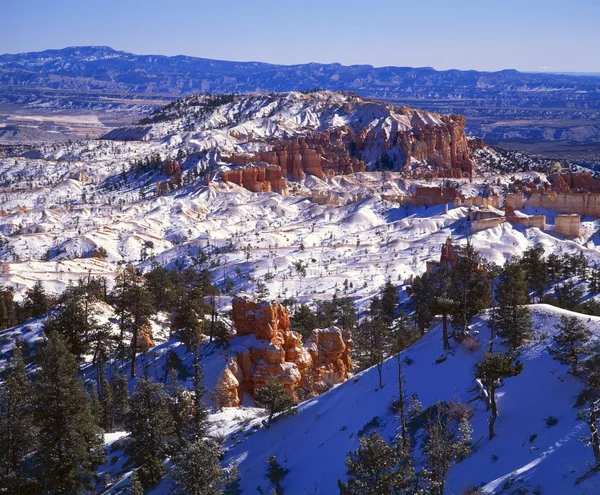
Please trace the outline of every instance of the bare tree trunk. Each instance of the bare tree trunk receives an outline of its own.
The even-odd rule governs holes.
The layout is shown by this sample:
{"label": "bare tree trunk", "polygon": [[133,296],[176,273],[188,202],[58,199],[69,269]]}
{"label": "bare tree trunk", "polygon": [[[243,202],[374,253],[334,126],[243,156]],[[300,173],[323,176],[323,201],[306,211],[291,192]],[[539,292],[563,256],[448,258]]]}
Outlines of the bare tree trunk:
{"label": "bare tree trunk", "polygon": [[407,430],[406,417],[405,402],[404,381],[402,368],[401,355],[400,353],[397,354],[398,372],[399,406],[400,419],[401,433],[401,442],[402,448],[407,452],[409,448],[409,442]]}
{"label": "bare tree trunk", "polygon": [[383,361],[379,361],[377,364],[377,367],[379,379],[379,388],[383,388],[382,375],[382,369]]}
{"label": "bare tree trunk", "polygon": [[591,435],[590,442],[591,443],[596,463],[600,463],[600,439],[598,430],[597,426],[598,406],[600,399],[595,401],[591,405],[590,412],[590,416],[589,423]]}
{"label": "bare tree trunk", "polygon": [[495,398],[495,387],[493,383],[490,387],[490,398],[491,412],[491,416],[489,420],[489,438],[491,441],[495,435],[494,428],[497,417],[497,406]]}
{"label": "bare tree trunk", "polygon": [[449,341],[448,328],[448,315],[445,311],[442,315],[443,331],[443,343],[444,351],[448,351],[450,347]]}

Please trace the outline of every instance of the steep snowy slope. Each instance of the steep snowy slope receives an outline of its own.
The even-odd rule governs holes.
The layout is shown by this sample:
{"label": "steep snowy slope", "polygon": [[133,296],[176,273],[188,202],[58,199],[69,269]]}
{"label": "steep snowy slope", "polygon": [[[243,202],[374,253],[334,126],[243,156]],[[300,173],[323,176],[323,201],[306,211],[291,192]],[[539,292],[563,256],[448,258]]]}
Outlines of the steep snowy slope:
{"label": "steep snowy slope", "polygon": [[[575,487],[575,480],[586,472],[593,460],[592,452],[578,439],[589,434],[586,425],[576,419],[577,411],[573,406],[581,389],[579,381],[568,374],[566,367],[552,360],[546,349],[550,344],[561,314],[575,314],[599,337],[600,333],[600,318],[583,316],[545,305],[532,305],[531,309],[536,333],[535,340],[522,351],[524,370],[519,376],[507,379],[497,393],[500,415],[497,425],[497,436],[491,441],[487,439],[487,414],[482,399],[470,403],[476,409],[472,419],[474,451],[469,457],[452,468],[449,475],[447,493],[457,494],[468,484],[482,486],[485,493],[594,494],[600,492],[600,476],[594,476]],[[390,411],[390,404],[397,396],[397,363],[394,357],[384,363],[384,387],[379,390],[376,368],[369,369],[321,396],[299,405],[296,416],[280,419],[269,429],[262,428],[248,437],[229,442],[227,459],[239,462],[244,494],[254,493],[257,486],[267,486],[264,475],[268,455],[273,454],[289,472],[283,485],[286,494],[337,494],[337,479],[345,479],[345,455],[358,446],[358,432],[377,416],[380,426],[375,428],[386,438],[394,436],[398,423]],[[480,343],[480,349],[472,353],[455,346],[447,360],[439,364],[434,363],[442,353],[441,328],[436,327],[402,354],[407,394],[417,393],[425,408],[439,401],[461,400],[468,402],[477,397],[477,392],[470,392],[474,385],[473,366],[488,346],[489,333],[485,316],[472,323],[471,330]],[[416,449],[417,463],[422,460],[419,444]],[[545,420],[550,417],[556,418],[556,424]]]}

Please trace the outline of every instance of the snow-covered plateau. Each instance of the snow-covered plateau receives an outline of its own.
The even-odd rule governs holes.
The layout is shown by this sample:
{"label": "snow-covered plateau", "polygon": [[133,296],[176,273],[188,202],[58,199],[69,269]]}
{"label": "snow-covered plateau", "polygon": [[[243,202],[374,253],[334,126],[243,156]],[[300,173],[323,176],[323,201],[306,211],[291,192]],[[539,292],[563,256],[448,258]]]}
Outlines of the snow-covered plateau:
{"label": "snow-covered plateau", "polygon": [[[488,261],[500,266],[538,243],[546,254],[583,254],[592,264],[600,262],[600,240],[596,218],[582,216],[580,236],[571,240],[553,231],[557,211],[525,206],[516,216],[546,215],[547,231],[507,222],[473,233],[471,227],[475,213],[484,209],[459,200],[430,206],[408,202],[418,188],[454,187],[462,200],[495,196],[502,204],[485,209],[500,218],[505,194],[514,183],[548,183],[548,173],[561,165],[548,163],[484,147],[470,153],[474,174],[436,175],[435,163],[407,156],[401,145],[386,149],[388,136],[415,133],[417,142],[422,129],[448,129],[450,120],[437,114],[390,106],[346,94],[326,92],[295,93],[222,97],[193,96],[171,104],[135,125],[114,130],[100,139],[0,149],[0,283],[13,288],[17,301],[40,280],[49,295],[56,296],[83,277],[106,277],[109,289],[127,264],[145,273],[154,266],[207,268],[220,292],[217,306],[223,315],[231,308],[231,298],[241,292],[312,305],[341,293],[353,302],[360,316],[388,280],[399,289],[399,302],[405,301],[414,278],[426,272],[428,262],[439,262],[442,247],[451,237],[455,246],[470,245]],[[462,400],[472,406],[473,452],[449,470],[446,493],[457,494],[470,483],[487,493],[600,494],[600,474],[574,485],[593,463],[593,455],[579,439],[588,433],[574,406],[583,385],[547,353],[562,314],[576,315],[596,337],[600,336],[600,318],[574,313],[544,304],[530,305],[535,337],[519,353],[525,369],[519,376],[507,379],[497,392],[500,413],[494,440],[488,440],[487,409],[475,390],[473,367],[489,346],[491,309],[474,319],[469,327],[471,347],[455,343],[443,361],[441,326],[436,318],[432,328],[401,354],[408,396],[416,392],[426,409],[437,402]],[[399,428],[390,406],[397,396],[397,360],[394,355],[383,363],[383,387],[379,387],[377,369],[369,368],[319,396],[299,404],[295,415],[278,419],[268,429],[264,424],[264,412],[248,400],[240,407],[211,412],[212,434],[220,438],[225,449],[224,462],[238,462],[244,495],[268,489],[264,474],[268,456],[273,453],[289,472],[284,483],[286,495],[338,494],[337,481],[346,479],[345,455],[358,447],[359,432],[374,428],[388,440]],[[333,131],[374,136],[359,156],[365,167],[345,175],[304,173],[297,179],[288,178],[285,192],[252,192],[241,185],[221,180],[221,173],[235,170],[230,155],[250,156],[273,149],[273,143]],[[193,356],[169,330],[168,314],[160,313],[152,319],[155,347],[138,359],[148,376],[160,376],[169,352],[175,352],[185,366],[191,366]],[[128,432],[106,434],[107,462],[98,469],[99,479],[109,472],[113,482],[99,493],[124,494],[133,468],[120,448]],[[43,317],[0,332],[0,369],[19,338],[32,346],[43,339]],[[228,351],[206,344],[201,354],[207,387],[213,387],[227,359],[254,337],[234,337]],[[97,318],[118,331],[114,310],[103,304]],[[173,480],[168,475],[147,493],[171,494]],[[162,164],[177,159],[177,180]],[[82,365],[83,376],[92,376],[89,358]],[[393,166],[381,167],[384,154]],[[409,153],[426,153],[416,145]],[[418,467],[424,458],[416,451]]]}

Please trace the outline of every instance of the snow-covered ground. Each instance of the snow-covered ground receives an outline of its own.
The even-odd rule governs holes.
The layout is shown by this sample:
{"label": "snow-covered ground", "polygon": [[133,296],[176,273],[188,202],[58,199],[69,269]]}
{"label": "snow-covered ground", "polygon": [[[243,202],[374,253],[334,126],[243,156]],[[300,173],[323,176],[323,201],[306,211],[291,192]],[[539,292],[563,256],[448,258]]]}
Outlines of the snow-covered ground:
{"label": "snow-covered ground", "polygon": [[[496,426],[497,437],[490,441],[487,437],[487,414],[483,400],[476,400],[470,404],[476,410],[472,419],[474,453],[450,469],[447,493],[458,493],[469,483],[491,493],[595,494],[600,492],[600,476],[593,477],[575,486],[575,479],[584,474],[593,463],[593,454],[579,438],[590,434],[587,425],[576,419],[577,409],[573,407],[581,388],[580,382],[567,373],[567,368],[551,358],[546,349],[552,341],[561,314],[577,315],[596,336],[600,336],[600,318],[579,315],[546,305],[532,305],[531,309],[536,336],[520,355],[525,367],[519,376],[507,379],[497,393],[500,416]],[[337,479],[345,480],[345,455],[358,447],[358,432],[376,416],[381,426],[375,429],[386,439],[394,436],[398,423],[390,411],[390,405],[397,396],[397,363],[395,357],[387,360],[383,366],[384,387],[379,390],[377,369],[371,368],[320,396],[301,404],[294,416],[278,420],[270,429],[261,428],[242,440],[230,440],[227,460],[239,462],[244,493],[253,493],[257,486],[266,486],[264,475],[269,454],[273,454],[289,472],[283,485],[286,494],[337,494]],[[468,402],[477,397],[477,392],[469,392],[474,386],[473,367],[488,347],[489,332],[486,323],[487,315],[474,321],[470,331],[480,342],[480,349],[474,352],[455,346],[447,360],[439,364],[435,362],[442,353],[441,327],[436,327],[402,354],[407,396],[416,393],[425,408],[439,401],[461,400]],[[545,420],[551,416],[558,420],[552,427]],[[521,492],[511,491],[526,485],[528,489]],[[417,464],[423,460],[416,448]]]}

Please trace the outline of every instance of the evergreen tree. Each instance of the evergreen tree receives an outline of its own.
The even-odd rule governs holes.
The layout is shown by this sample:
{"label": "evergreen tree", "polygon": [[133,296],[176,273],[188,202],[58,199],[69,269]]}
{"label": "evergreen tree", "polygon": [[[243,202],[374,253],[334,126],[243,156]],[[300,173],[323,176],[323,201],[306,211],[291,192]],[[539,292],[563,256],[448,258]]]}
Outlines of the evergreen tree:
{"label": "evergreen tree", "polygon": [[181,339],[188,349],[192,349],[196,345],[198,345],[201,341],[206,323],[203,316],[210,311],[209,307],[204,301],[204,297],[198,288],[180,295],[173,322],[176,329],[181,332]]}
{"label": "evergreen tree", "polygon": [[360,368],[364,369],[371,366],[377,366],[379,381],[379,388],[383,387],[382,374],[382,370],[383,362],[387,354],[387,348],[391,339],[389,329],[384,319],[379,316],[378,306],[380,301],[374,297],[371,306],[371,313],[359,326],[356,336],[357,351],[360,353],[357,357]]}
{"label": "evergreen tree", "polygon": [[485,353],[483,361],[475,364],[475,376],[481,379],[486,388],[488,405],[491,409],[491,415],[488,421],[489,431],[489,439],[493,438],[495,434],[494,429],[495,423],[498,415],[495,394],[499,380],[509,377],[516,376],[521,373],[523,366],[521,362],[513,362],[513,355],[502,353]]}
{"label": "evergreen tree", "polygon": [[26,456],[36,448],[36,427],[33,416],[33,395],[31,386],[20,349],[16,347],[13,351],[0,393],[0,485],[8,488],[9,492],[16,494],[26,493],[31,487],[31,482],[25,462]]}
{"label": "evergreen tree", "polygon": [[236,463],[233,463],[226,469],[224,479],[224,486],[223,495],[242,495],[241,482],[241,477]]}
{"label": "evergreen tree", "polygon": [[110,383],[110,388],[112,395],[111,408],[109,412],[109,418],[110,430],[114,431],[124,427],[127,415],[130,409],[129,405],[128,382],[127,377],[119,372],[117,367],[111,378]]}
{"label": "evergreen tree", "polygon": [[34,411],[36,424],[39,428],[39,447],[34,456],[35,468],[42,491],[55,494],[65,494],[79,492],[94,486],[95,468],[104,461],[104,443],[101,429],[97,427],[94,420],[90,398],[86,393],[83,383],[77,375],[78,367],[75,358],[69,351],[65,340],[59,333],[51,332],[45,345],[39,349],[36,358],[39,369],[35,375],[34,388],[35,406]]}
{"label": "evergreen tree", "polygon": [[275,455],[271,454],[268,459],[268,464],[265,476],[269,481],[273,489],[274,495],[283,495],[284,492],[282,484],[285,478],[289,472],[289,469],[282,467],[278,461]]}
{"label": "evergreen tree", "polygon": [[86,315],[82,297],[80,293],[76,292],[73,287],[69,287],[62,296],[60,301],[54,313],[46,322],[44,329],[47,334],[54,332],[59,333],[65,338],[69,351],[74,354],[78,362],[90,350],[88,337],[89,331],[89,322]]}
{"label": "evergreen tree", "polygon": [[410,304],[414,312],[415,323],[420,331],[421,335],[425,334],[426,330],[430,327],[435,316],[434,307],[434,302],[437,295],[437,292],[432,282],[433,276],[425,273],[423,276],[416,277],[410,289],[411,299]]}
{"label": "evergreen tree", "polygon": [[470,244],[459,255],[458,260],[451,271],[450,296],[454,303],[452,307],[452,324],[455,330],[454,334],[459,340],[466,336],[470,321],[488,306],[490,301],[489,284],[490,271],[482,258]]}
{"label": "evergreen tree", "polygon": [[543,257],[544,255],[544,249],[542,245],[537,243],[525,251],[520,262],[525,270],[528,283],[530,288],[534,291],[539,301],[543,296],[544,290],[549,280],[548,270],[548,266]]}
{"label": "evergreen tree", "polygon": [[176,466],[173,471],[173,478],[175,479],[179,493],[187,495],[223,495],[223,478],[224,474],[219,462],[220,450],[217,445],[210,441],[205,439],[198,439],[185,445],[175,459]]}
{"label": "evergreen tree", "polygon": [[430,415],[426,428],[427,435],[423,450],[426,458],[424,463],[429,479],[430,491],[431,495],[444,495],[447,476],[449,470],[453,463],[465,457],[470,452],[471,432],[468,421],[464,420],[459,424],[458,435],[455,434],[450,425],[450,421],[442,413],[442,405],[438,402],[434,409],[436,414]]}
{"label": "evergreen tree", "polygon": [[388,445],[376,431],[369,435],[360,437],[360,447],[354,452],[350,452],[346,458],[347,473],[348,479],[346,483],[338,482],[341,495],[363,495],[402,494],[411,495],[415,493],[415,475],[411,456],[406,449]]}
{"label": "evergreen tree", "polygon": [[137,471],[133,471],[129,479],[127,490],[127,495],[144,495],[145,491],[140,481],[138,476]]}
{"label": "evergreen tree", "polygon": [[131,443],[128,448],[130,456],[135,463],[140,481],[145,488],[155,484],[160,480],[165,470],[163,461],[165,456],[169,434],[171,430],[171,424],[163,385],[144,378],[138,380],[130,400],[131,411],[129,417],[128,429],[130,430]]}
{"label": "evergreen tree", "polygon": [[554,336],[555,348],[549,348],[548,350],[552,357],[562,363],[570,366],[571,373],[576,376],[578,375],[579,359],[579,355],[586,351],[592,335],[591,331],[576,316],[568,316],[562,315],[559,324],[555,327],[561,331]]}
{"label": "evergreen tree", "polygon": [[381,293],[381,313],[386,322],[388,326],[391,326],[395,318],[398,302],[398,291],[396,287],[392,284],[390,279],[388,278],[385,283],[385,284]]}
{"label": "evergreen tree", "polygon": [[338,299],[335,314],[335,324],[347,331],[354,332],[357,326],[358,319],[356,309],[351,299],[347,297]]}
{"label": "evergreen tree", "polygon": [[152,298],[145,286],[141,278],[132,271],[126,268],[117,278],[113,295],[117,311],[119,315],[121,328],[120,343],[122,346],[125,331],[128,330],[132,334],[130,347],[131,373],[131,377],[134,378],[136,374],[135,367],[139,343],[139,333],[142,327],[148,324],[149,317],[156,311],[152,303]]}
{"label": "evergreen tree", "polygon": [[190,422],[193,418],[193,402],[191,394],[178,382],[177,374],[175,370],[171,370],[166,390],[168,410],[171,416],[171,421],[180,447],[185,444],[184,438],[186,431],[189,427]]}
{"label": "evergreen tree", "polygon": [[317,326],[318,324],[316,316],[311,310],[309,306],[305,304],[301,304],[295,311],[290,319],[290,328],[300,334],[305,340]]}
{"label": "evergreen tree", "polygon": [[512,352],[525,342],[531,333],[531,320],[528,307],[529,299],[525,274],[519,263],[511,262],[506,264],[501,274],[497,289],[497,298],[498,306],[495,312],[495,326],[499,335]]}
{"label": "evergreen tree", "polygon": [[193,413],[191,434],[192,438],[199,439],[203,438],[207,433],[209,412],[205,402],[206,393],[207,393],[204,383],[203,366],[199,361],[196,347],[194,354],[194,361],[193,365],[194,373],[193,377],[194,393],[192,397],[193,403]]}
{"label": "evergreen tree", "polygon": [[27,290],[25,294],[25,298],[24,302],[25,310],[29,317],[38,318],[46,314],[49,306],[48,298],[41,282],[42,281],[37,281],[32,288]]}
{"label": "evergreen tree", "polygon": [[258,391],[255,398],[256,403],[267,410],[268,414],[267,424],[270,425],[274,415],[283,412],[290,410],[295,404],[293,399],[285,390],[282,384],[273,378],[271,377],[264,386],[260,389]]}

